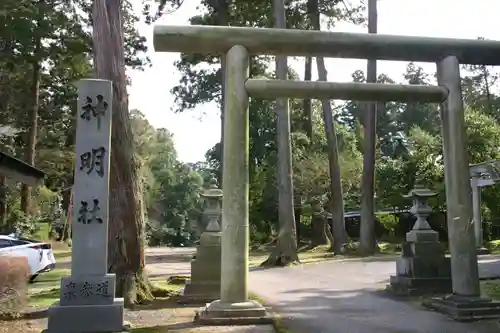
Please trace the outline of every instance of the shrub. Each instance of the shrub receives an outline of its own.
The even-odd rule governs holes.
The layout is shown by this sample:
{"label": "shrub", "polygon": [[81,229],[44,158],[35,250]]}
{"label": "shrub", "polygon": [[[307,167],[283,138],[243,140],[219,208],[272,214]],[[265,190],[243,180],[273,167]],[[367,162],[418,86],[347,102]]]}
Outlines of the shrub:
{"label": "shrub", "polygon": [[7,225],[9,226],[8,231],[18,236],[25,237],[33,237],[37,233],[39,229],[39,225],[40,217],[38,216],[26,216],[21,210],[13,209],[7,218]]}
{"label": "shrub", "polygon": [[26,302],[27,294],[27,281],[29,273],[29,268],[27,259],[24,257],[0,256],[0,317],[18,317]]}

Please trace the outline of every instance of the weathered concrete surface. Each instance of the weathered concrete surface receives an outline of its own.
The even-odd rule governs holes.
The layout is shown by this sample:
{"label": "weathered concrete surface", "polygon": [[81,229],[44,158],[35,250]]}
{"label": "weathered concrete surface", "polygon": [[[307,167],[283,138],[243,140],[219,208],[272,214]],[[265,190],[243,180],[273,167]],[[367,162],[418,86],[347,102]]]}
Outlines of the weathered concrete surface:
{"label": "weathered concrete surface", "polygon": [[[459,60],[452,56],[448,56],[437,63],[437,76],[438,84],[446,87],[449,91],[448,99],[441,104],[440,111],[445,181],[447,214],[447,227],[449,238],[449,250],[453,255],[451,259],[452,283],[453,293],[465,297],[477,297],[480,293],[480,288],[478,280],[477,254],[474,233],[470,225],[473,219],[469,169],[465,122],[463,99],[461,88],[460,65]],[[468,274],[460,274],[465,271]]]}
{"label": "weathered concrete surface", "polygon": [[156,52],[169,52],[221,54],[227,52],[233,45],[240,45],[247,48],[251,55],[316,56],[362,59],[413,61],[420,62],[435,62],[447,56],[455,55],[462,64],[500,65],[500,42],[491,40],[452,39],[448,38],[437,38],[375,34],[289,29],[238,27],[206,26],[194,25],[187,26],[155,25],[153,35],[154,48]]}

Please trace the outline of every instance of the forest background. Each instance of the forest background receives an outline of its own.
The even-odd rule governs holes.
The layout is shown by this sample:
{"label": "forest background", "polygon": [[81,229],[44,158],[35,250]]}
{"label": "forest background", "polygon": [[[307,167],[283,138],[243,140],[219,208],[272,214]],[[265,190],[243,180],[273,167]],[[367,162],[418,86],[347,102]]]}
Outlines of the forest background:
{"label": "forest background", "polygon": [[[92,77],[93,70],[90,9],[90,1],[41,0],[37,1],[5,0],[0,18],[0,113],[1,125],[16,129],[15,134],[1,136],[1,149],[47,172],[45,186],[34,190],[0,176],[0,224],[3,232],[15,231],[28,235],[36,233],[41,223],[67,217],[73,176],[76,93],[74,83],[81,78]],[[135,152],[139,157],[147,217],[147,240],[150,245],[184,245],[195,240],[191,221],[199,220],[202,209],[200,192],[211,177],[221,178],[220,143],[208,150],[204,161],[189,163],[179,161],[171,132],[164,128],[154,128],[139,109],[130,109],[130,117],[135,137]],[[397,212],[407,210],[409,202],[401,197],[418,183],[439,193],[432,205],[437,212],[445,211],[442,157],[438,105],[386,103],[378,105],[376,137],[375,190],[377,212]],[[325,242],[322,227],[319,236],[314,234],[313,218],[318,211],[332,210],[329,147],[325,130],[322,103],[293,100],[290,104],[291,133],[289,138],[292,149],[294,221],[300,239]],[[251,238],[254,243],[267,243],[276,238],[279,228],[277,159],[275,102],[252,100],[250,138],[251,142],[250,191]],[[470,162],[475,163],[500,158],[500,96],[497,89],[498,73],[492,68],[477,66],[464,68],[463,83]],[[349,102],[332,104],[344,205],[343,211],[359,211],[362,183],[365,103]],[[220,60],[214,57],[182,56],[175,65],[182,78],[172,90],[175,105],[158,105],[158,109],[173,107],[178,112],[188,112],[207,103],[221,104],[221,77]],[[193,23],[270,27],[274,25],[270,1],[234,1],[226,8],[220,7],[227,2],[202,1],[199,13],[190,19]],[[156,13],[157,3],[146,3],[145,12],[141,14],[126,0],[123,9],[125,20],[126,62],[129,69],[139,70],[150,65],[146,36],[141,36],[137,28],[140,21],[151,23]],[[343,1],[324,1],[314,12],[322,18],[324,28],[350,22],[365,28],[365,6],[354,1],[346,6]],[[482,206],[486,237],[495,238],[500,220],[500,191],[494,186],[484,190]],[[386,83],[435,84],[434,74],[411,62],[399,80],[381,72],[376,81]],[[311,1],[286,1],[288,28],[311,28]],[[252,76],[274,77],[274,63],[271,57],[257,57],[252,63]],[[398,214],[381,214],[377,215],[384,228],[379,237],[397,237]],[[289,68],[289,79],[307,76],[313,67],[310,60]],[[352,72],[352,81],[366,81],[365,71],[360,69]],[[179,6],[175,2],[166,6],[164,16],[168,19],[170,9]],[[62,198],[61,211],[54,209],[58,195]],[[444,221],[438,217],[436,223],[446,230]],[[350,236],[356,238],[359,232],[349,230]],[[335,68],[329,68],[334,77]]]}

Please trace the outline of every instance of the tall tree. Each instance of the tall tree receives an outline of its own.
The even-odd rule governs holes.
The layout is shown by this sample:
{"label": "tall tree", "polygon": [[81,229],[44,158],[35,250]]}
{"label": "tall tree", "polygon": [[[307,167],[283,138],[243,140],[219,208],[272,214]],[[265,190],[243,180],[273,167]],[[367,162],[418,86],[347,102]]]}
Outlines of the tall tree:
{"label": "tall tree", "polygon": [[499,74],[490,69],[486,66],[482,65],[467,65],[463,67],[472,74],[465,76],[462,83],[465,103],[474,108],[483,110],[484,112],[497,118],[498,120],[500,117],[498,111],[500,108],[500,104],[497,96],[491,92],[499,78]]}
{"label": "tall tree", "polygon": [[[312,143],[313,137],[313,126],[312,103],[312,99],[304,99],[303,104],[301,128],[306,134],[310,142]],[[294,206],[295,212],[296,229],[297,233],[297,244],[300,244],[300,230],[302,211],[303,213],[302,204],[303,199],[300,191],[295,190],[294,197],[295,202]],[[312,67],[313,57],[305,57],[304,78],[305,81],[311,81],[312,77]],[[304,28],[309,29],[311,28],[310,21],[306,20]],[[328,226],[324,227],[327,228]]]}
{"label": "tall tree", "polygon": [[[303,104],[304,131],[310,140],[312,140],[313,133],[312,116],[312,103],[311,99],[304,99]],[[312,77],[312,63],[313,57],[306,57],[305,61],[304,76],[304,81],[311,81]]]}
{"label": "tall tree", "polygon": [[[440,132],[440,128],[439,126],[440,122],[438,108],[437,104],[427,103],[403,103],[400,111],[398,115],[399,126],[407,135],[413,127],[418,126],[424,130],[431,133],[436,134]],[[423,68],[418,66],[413,63],[409,63],[403,76],[408,84],[413,85],[430,85],[429,74],[424,72]]]}
{"label": "tall tree", "polygon": [[[332,112],[332,108],[329,100],[322,101],[324,127],[327,139],[330,180],[330,206],[332,217],[332,230],[334,241],[332,245],[333,252],[340,252],[344,244],[348,243],[348,237],[345,229],[344,210],[344,202],[338,151],[337,138]],[[316,30],[321,30],[320,20],[320,16],[318,0],[308,0],[308,9],[312,28]],[[318,76],[320,81],[327,81],[327,72],[323,57],[316,57]]]}
{"label": "tall tree", "polygon": [[[35,158],[38,127],[38,114],[40,98],[41,61],[40,57],[42,37],[38,32],[34,37],[34,44],[33,59],[31,60],[32,72],[32,78],[30,95],[31,105],[28,114],[29,123],[27,135],[28,136],[25,156],[25,161],[29,164],[34,166],[35,162]],[[31,190],[29,186],[25,184],[21,184],[21,209],[26,215],[29,214],[31,194]],[[39,31],[38,22],[35,31]],[[43,8],[43,4],[39,7]]]}
{"label": "tall tree", "polygon": [[[229,12],[230,4],[232,0],[208,0],[209,3],[217,14],[217,24],[220,26],[229,26]],[[223,157],[224,137],[224,110],[225,106],[224,87],[224,79],[226,71],[226,62],[225,55],[220,56],[221,78],[221,102],[220,109],[221,125],[220,150],[220,155],[221,161]],[[219,185],[222,186],[222,178],[220,176]],[[221,173],[223,172],[221,162]]]}
{"label": "tall tree", "polygon": [[[374,201],[375,191],[375,158],[377,134],[377,103],[373,102],[366,105],[364,126],[363,155],[363,170],[361,184],[361,210],[360,233],[360,240],[359,249],[362,254],[368,255],[373,254],[376,250],[377,245],[375,237],[375,205]],[[368,0],[368,32],[372,34],[377,34],[377,0]],[[375,83],[377,78],[377,63],[375,59],[369,59],[367,62],[367,77],[366,81],[369,83]]]}
{"label": "tall tree", "polygon": [[108,263],[111,272],[117,273],[117,294],[123,296],[127,306],[152,297],[147,277],[144,270],[145,266],[144,245],[144,215],[142,183],[139,177],[140,173],[140,166],[135,152],[133,136],[128,107],[127,80],[125,72],[124,27],[124,19],[122,10],[125,3],[121,0],[94,0],[93,13],[93,45],[95,70],[97,78],[111,80],[113,84],[113,107],[110,174],[111,178],[109,241]]}
{"label": "tall tree", "polygon": [[[0,87],[0,108],[7,113],[3,119],[18,128],[22,129],[22,133],[19,137],[18,153],[29,164],[35,164],[36,158],[36,151],[40,133],[40,125],[54,114],[49,111],[57,95],[56,91],[63,90],[56,86],[63,84],[50,75],[50,71],[54,69],[60,63],[60,59],[66,59],[69,53],[80,59],[76,54],[87,51],[88,45],[82,49],[81,45],[87,41],[81,27],[81,16],[75,8],[80,2],[75,3],[62,0],[12,1],[2,2],[2,8],[12,14],[3,16],[0,20],[1,29],[0,40],[6,40],[5,47],[2,51],[2,63],[9,68],[9,87]],[[25,214],[29,214],[31,197],[30,188],[25,185],[21,185],[21,209]],[[77,70],[73,68],[66,68],[66,73],[73,73]],[[67,114],[67,110],[61,110],[61,114]],[[74,53],[76,45],[79,51]]]}
{"label": "tall tree", "polygon": [[[277,265],[286,265],[298,261],[296,231],[294,211],[293,180],[292,161],[291,132],[289,102],[288,99],[278,99],[276,102],[276,124],[277,132],[276,139],[277,143],[278,165],[278,213],[280,228],[276,244],[268,259],[262,264]],[[276,28],[286,28],[286,20],[284,0],[273,0],[275,24]],[[287,56],[276,56],[276,77],[280,80],[287,80],[288,74]]]}

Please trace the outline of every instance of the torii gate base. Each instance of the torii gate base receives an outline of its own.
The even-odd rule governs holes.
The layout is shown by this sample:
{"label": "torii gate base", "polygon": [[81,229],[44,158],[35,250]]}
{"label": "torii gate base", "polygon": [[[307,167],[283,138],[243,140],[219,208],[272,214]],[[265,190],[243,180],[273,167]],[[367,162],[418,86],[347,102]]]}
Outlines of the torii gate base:
{"label": "torii gate base", "polygon": [[231,139],[225,141],[223,156],[231,156],[235,160],[243,162],[238,168],[232,167],[224,158],[223,171],[223,200],[222,223],[221,299],[209,304],[204,308],[196,312],[195,319],[199,324],[216,325],[225,325],[273,324],[274,318],[259,302],[248,299],[247,281],[248,277],[248,244],[249,240],[248,209],[248,187],[242,186],[241,180],[248,179],[248,113],[249,99],[246,91],[245,84],[249,74],[249,58],[247,52],[243,47],[235,46],[226,54],[225,102],[224,130]]}
{"label": "torii gate base", "polygon": [[[464,112],[460,81],[460,64],[500,65],[500,41],[445,39],[385,35],[343,33],[280,29],[203,26],[155,26],[154,43],[156,51],[226,55],[224,128],[222,237],[221,274],[221,299],[213,302],[197,313],[198,320],[205,324],[244,324],[270,322],[270,317],[260,303],[248,299],[249,203],[249,97],[274,99],[281,98],[314,98],[322,100],[337,99],[372,101],[432,102],[441,103],[441,114],[445,175],[447,213],[453,296],[435,299],[425,303],[428,307],[445,313],[457,320],[472,320],[500,316],[500,303],[481,298],[474,233],[470,225],[472,214],[471,192],[465,136]],[[438,64],[438,86],[431,86],[341,83],[249,79],[249,55],[321,56],[366,59],[434,62]]]}

